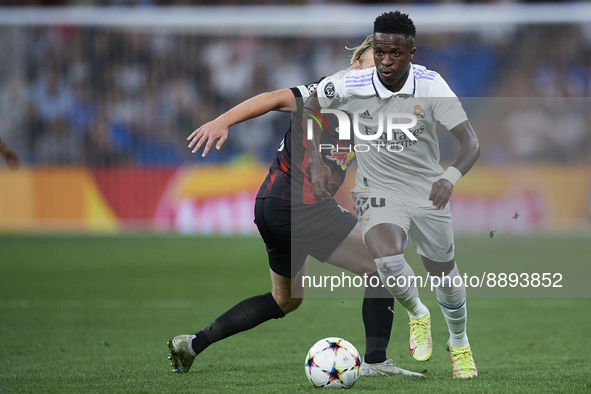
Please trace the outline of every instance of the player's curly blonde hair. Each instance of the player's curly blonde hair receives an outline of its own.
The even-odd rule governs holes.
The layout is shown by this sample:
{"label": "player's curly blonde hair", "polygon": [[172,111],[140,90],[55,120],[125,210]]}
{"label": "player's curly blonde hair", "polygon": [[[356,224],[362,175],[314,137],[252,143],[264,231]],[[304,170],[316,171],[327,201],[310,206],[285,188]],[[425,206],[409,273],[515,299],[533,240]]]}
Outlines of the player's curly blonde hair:
{"label": "player's curly blonde hair", "polygon": [[363,55],[368,49],[372,48],[374,35],[373,37],[373,34],[368,36],[367,37],[360,45],[351,48],[347,47],[344,47],[348,50],[354,51],[353,52],[350,62],[350,68],[354,67],[355,62],[360,60]]}

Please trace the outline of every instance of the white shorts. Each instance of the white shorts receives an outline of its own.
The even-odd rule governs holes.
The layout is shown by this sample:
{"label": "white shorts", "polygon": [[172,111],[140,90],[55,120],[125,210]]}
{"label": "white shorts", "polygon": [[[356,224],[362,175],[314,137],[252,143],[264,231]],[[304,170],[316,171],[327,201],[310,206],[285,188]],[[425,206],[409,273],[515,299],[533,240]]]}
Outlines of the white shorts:
{"label": "white shorts", "polygon": [[450,207],[449,202],[444,209],[438,210],[434,207],[418,207],[402,201],[399,196],[384,191],[371,188],[354,188],[352,193],[355,204],[355,209],[363,235],[364,243],[367,231],[378,224],[389,223],[397,225],[405,231],[406,235],[418,254],[436,262],[447,262],[454,259],[454,238]]}

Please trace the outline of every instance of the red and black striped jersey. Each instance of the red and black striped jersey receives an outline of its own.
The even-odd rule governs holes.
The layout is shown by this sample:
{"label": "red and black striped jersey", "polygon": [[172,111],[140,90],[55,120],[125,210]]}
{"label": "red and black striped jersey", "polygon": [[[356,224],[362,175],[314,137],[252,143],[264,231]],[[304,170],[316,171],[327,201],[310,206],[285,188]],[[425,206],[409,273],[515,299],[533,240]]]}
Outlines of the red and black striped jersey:
{"label": "red and black striped jersey", "polygon": [[[298,203],[313,204],[317,202],[312,194],[309,174],[306,136],[302,126],[302,115],[307,109],[303,107],[305,101],[315,90],[320,81],[311,84],[298,86],[291,89],[296,99],[297,111],[293,111],[290,125],[277,151],[267,176],[258,193],[257,198],[273,197]],[[347,169],[355,157],[353,147],[349,141],[345,142],[338,139],[338,121],[335,115],[323,115],[323,122],[327,130],[321,134],[322,155],[324,162],[330,169],[333,177],[333,187],[330,191],[333,197],[344,181]]]}

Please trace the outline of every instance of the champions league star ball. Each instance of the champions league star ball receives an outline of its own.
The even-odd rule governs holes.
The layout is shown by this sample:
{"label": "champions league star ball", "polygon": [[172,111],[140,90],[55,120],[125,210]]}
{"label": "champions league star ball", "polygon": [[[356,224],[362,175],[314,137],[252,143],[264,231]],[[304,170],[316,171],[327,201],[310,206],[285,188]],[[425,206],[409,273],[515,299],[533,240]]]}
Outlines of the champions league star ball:
{"label": "champions league star ball", "polygon": [[329,337],[319,341],[311,347],[306,357],[305,366],[305,372],[308,379],[315,387],[337,388],[350,388],[357,380],[359,376],[361,363],[359,354],[356,348],[349,342],[341,338]]}

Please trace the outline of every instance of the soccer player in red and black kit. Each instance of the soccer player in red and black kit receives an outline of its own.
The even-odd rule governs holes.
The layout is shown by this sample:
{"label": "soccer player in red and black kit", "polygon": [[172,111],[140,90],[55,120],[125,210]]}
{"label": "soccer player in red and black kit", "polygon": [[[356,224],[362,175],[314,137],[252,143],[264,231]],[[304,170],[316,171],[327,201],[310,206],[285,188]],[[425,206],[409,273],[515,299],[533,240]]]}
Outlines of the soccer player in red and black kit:
{"label": "soccer player in red and black kit", "polygon": [[[194,335],[178,335],[168,342],[174,372],[188,372],[196,356],[213,343],[242,331],[250,329],[266,321],[283,317],[300,306],[304,297],[301,277],[306,274],[309,255],[360,275],[377,276],[375,263],[362,241],[360,229],[354,216],[339,206],[332,197],[319,201],[313,197],[306,167],[308,162],[305,149],[305,138],[296,134],[295,128],[289,128],[278,150],[268,175],[258,193],[255,205],[255,222],[266,245],[273,288],[272,292],[243,300]],[[361,372],[364,376],[423,375],[399,368],[386,358],[393,317],[392,311],[394,300],[381,284],[375,287],[367,286],[363,302],[362,313],[366,334],[366,347]],[[292,98],[299,97],[304,100],[312,94],[318,83],[261,94],[242,103],[196,130],[188,137],[193,153],[204,147],[204,157],[216,141],[216,149],[220,149],[227,137],[230,126],[274,110],[287,112],[292,110]],[[333,170],[334,181],[333,196],[344,180],[346,169],[353,157],[333,154],[326,157],[325,163]],[[356,48],[351,63],[354,69],[373,67],[372,35]],[[332,125],[332,131],[325,134],[326,142],[336,146],[338,137]]]}

